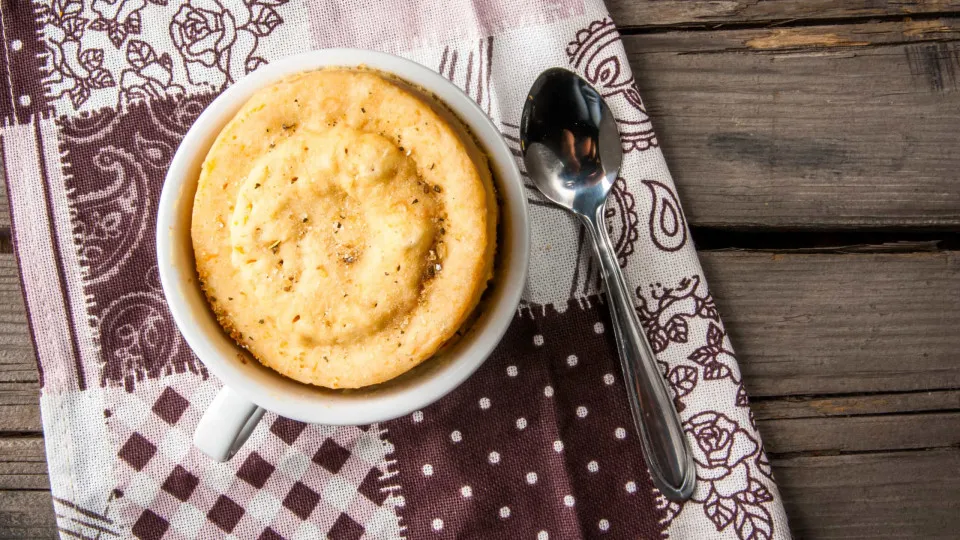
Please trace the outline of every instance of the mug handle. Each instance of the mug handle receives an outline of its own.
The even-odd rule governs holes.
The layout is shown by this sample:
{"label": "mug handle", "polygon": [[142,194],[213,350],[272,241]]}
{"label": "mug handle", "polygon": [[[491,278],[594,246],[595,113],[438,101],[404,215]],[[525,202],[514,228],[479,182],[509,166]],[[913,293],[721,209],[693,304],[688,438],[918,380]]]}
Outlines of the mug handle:
{"label": "mug handle", "polygon": [[246,441],[266,411],[224,385],[200,420],[194,434],[194,445],[211,458],[220,462],[228,461]]}

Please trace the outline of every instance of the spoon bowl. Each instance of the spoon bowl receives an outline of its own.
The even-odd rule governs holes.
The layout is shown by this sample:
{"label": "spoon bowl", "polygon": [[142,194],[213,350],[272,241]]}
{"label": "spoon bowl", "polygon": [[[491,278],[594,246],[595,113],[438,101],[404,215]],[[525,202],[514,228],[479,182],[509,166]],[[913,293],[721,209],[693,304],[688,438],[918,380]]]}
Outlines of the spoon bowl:
{"label": "spoon bowl", "polygon": [[588,83],[571,72],[557,67],[541,73],[530,90],[521,121],[521,142],[528,171],[542,193],[549,199],[580,214],[587,214],[603,203],[618,174],[622,159],[618,132],[613,115],[602,96]]}

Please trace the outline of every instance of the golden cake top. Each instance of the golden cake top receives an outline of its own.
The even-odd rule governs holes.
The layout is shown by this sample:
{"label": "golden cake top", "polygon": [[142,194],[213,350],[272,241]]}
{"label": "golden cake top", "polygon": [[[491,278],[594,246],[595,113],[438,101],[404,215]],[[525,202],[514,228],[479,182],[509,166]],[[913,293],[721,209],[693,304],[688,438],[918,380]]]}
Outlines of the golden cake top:
{"label": "golden cake top", "polygon": [[390,380],[430,357],[459,330],[476,306],[492,274],[497,214],[492,182],[486,159],[459,123],[409,88],[372,72],[337,69],[303,73],[257,92],[219,134],[203,165],[194,204],[192,235],[198,271],[208,299],[223,326],[262,363],[295,380],[331,388],[355,388]]}

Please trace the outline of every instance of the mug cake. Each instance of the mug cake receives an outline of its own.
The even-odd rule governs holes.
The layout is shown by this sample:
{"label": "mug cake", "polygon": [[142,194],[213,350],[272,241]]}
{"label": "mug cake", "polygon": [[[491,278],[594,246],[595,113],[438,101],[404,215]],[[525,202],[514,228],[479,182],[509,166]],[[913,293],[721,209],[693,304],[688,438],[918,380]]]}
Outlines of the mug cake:
{"label": "mug cake", "polygon": [[488,160],[456,118],[411,86],[369,70],[327,69],[292,76],[255,93],[219,134],[203,163],[194,202],[191,231],[197,270],[205,295],[223,329],[262,364],[296,381],[328,388],[358,388],[391,380],[431,357],[456,336],[473,313],[493,274],[498,213]]}

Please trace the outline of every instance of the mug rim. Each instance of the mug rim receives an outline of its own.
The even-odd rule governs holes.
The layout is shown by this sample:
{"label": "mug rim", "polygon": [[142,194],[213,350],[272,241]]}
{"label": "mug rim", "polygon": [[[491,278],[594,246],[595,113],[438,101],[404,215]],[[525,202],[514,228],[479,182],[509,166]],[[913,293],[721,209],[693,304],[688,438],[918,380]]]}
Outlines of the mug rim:
{"label": "mug rim", "polygon": [[[415,62],[391,54],[360,49],[337,48],[316,50],[284,57],[245,76],[216,97],[195,120],[181,142],[168,168],[158,205],[156,229],[158,268],[162,289],[177,328],[193,352],[220,381],[264,409],[295,420],[332,425],[360,425],[397,418],[431,404],[459,386],[480,367],[498,345],[514,317],[524,288],[529,264],[529,212],[520,170],[500,131],[474,100],[443,76]],[[187,189],[217,134],[254,92],[290,75],[328,67],[358,68],[362,66],[393,75],[435,94],[439,102],[451,109],[477,139],[490,162],[499,192],[501,222],[509,213],[509,254],[502,253],[504,246],[498,246],[497,256],[504,266],[495,285],[500,289],[485,307],[483,320],[476,322],[463,346],[446,354],[442,364],[422,371],[397,390],[361,396],[363,389],[350,399],[332,398],[343,394],[289,379],[253,362],[237,362],[236,354],[247,354],[216,323],[215,333],[208,324],[198,324],[196,294],[200,295],[208,319],[214,318],[198,283],[189,224],[183,226],[183,205],[189,205],[191,216],[195,189]],[[276,377],[252,375],[258,368],[268,370]],[[227,359],[224,337],[235,349]],[[276,388],[283,385],[303,391],[287,392]],[[408,373],[439,359],[429,358]],[[269,385],[263,381],[279,379],[289,382]],[[178,250],[189,253],[187,266]]]}

